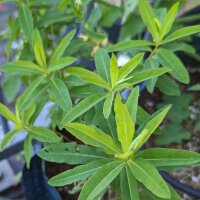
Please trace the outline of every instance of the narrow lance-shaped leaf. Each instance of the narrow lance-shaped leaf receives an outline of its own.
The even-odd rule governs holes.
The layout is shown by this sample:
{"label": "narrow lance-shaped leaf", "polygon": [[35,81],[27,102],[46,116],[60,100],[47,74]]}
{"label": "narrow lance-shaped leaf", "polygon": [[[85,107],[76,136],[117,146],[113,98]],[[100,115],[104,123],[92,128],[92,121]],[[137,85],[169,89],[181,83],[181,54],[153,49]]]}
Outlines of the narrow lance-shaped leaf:
{"label": "narrow lance-shaped leaf", "polygon": [[32,155],[33,150],[32,143],[32,137],[31,139],[30,135],[27,135],[24,142],[24,147],[25,157],[26,163],[28,170],[30,167],[30,163]]}
{"label": "narrow lance-shaped leaf", "polygon": [[170,31],[176,16],[178,11],[179,2],[177,2],[177,3],[173,5],[173,6],[169,11],[164,21],[161,32],[160,36],[160,40],[162,40],[165,35]]}
{"label": "narrow lance-shaped leaf", "polygon": [[98,49],[95,55],[95,64],[98,74],[108,83],[110,83],[110,58],[106,50],[102,48]]}
{"label": "narrow lance-shaped leaf", "polygon": [[131,117],[128,111],[126,106],[125,105],[121,103],[121,98],[119,92],[116,97],[114,108],[115,112],[115,116],[117,127],[118,138],[122,146],[123,152],[127,152],[128,149],[132,141],[134,132],[134,125]]}
{"label": "narrow lance-shaped leaf", "polygon": [[14,61],[16,62],[8,63],[4,64],[1,68],[2,71],[8,73],[12,73],[24,75],[33,75],[44,74],[44,71],[37,65],[29,61]]}
{"label": "narrow lance-shaped leaf", "polygon": [[69,65],[70,65],[76,61],[76,58],[70,57],[62,57],[64,58],[57,59],[57,60],[53,62],[54,63],[50,65],[47,71],[48,72],[56,71],[61,69]]}
{"label": "narrow lance-shaped leaf", "polygon": [[35,28],[33,34],[32,41],[33,39],[33,46],[37,45],[35,44],[39,45],[40,49],[41,47],[43,51],[43,43],[40,33],[37,28]]}
{"label": "narrow lance-shaped leaf", "polygon": [[131,171],[127,165],[121,172],[120,175],[120,186],[122,194],[122,199],[129,200],[139,200],[139,195],[137,186],[137,182]]}
{"label": "narrow lance-shaped leaf", "polygon": [[118,80],[121,81],[127,76],[139,65],[143,58],[144,54],[145,53],[141,53],[139,54],[134,57],[129,61],[122,67],[119,70],[119,75]]}
{"label": "narrow lance-shaped leaf", "polygon": [[179,81],[183,83],[188,84],[190,80],[189,81],[189,76],[188,72],[180,60],[175,54],[170,51],[166,49],[159,49],[156,53],[160,62],[164,67],[167,67],[173,70],[169,72],[171,75]]}
{"label": "narrow lance-shaped leaf", "polygon": [[169,199],[171,196],[170,191],[166,183],[153,165],[141,158],[139,158],[137,159],[129,160],[128,163],[130,169],[137,180],[143,183],[145,187],[151,191],[151,192],[157,196],[162,198]]}
{"label": "narrow lance-shaped leaf", "polygon": [[110,72],[112,87],[113,87],[118,80],[118,75],[119,73],[117,60],[116,56],[113,54],[112,53],[112,57],[110,61]]}
{"label": "narrow lance-shaped leaf", "polygon": [[107,164],[100,168],[96,173],[92,175],[84,185],[80,194],[79,199],[80,200],[92,200],[106,188],[117,176],[124,167],[125,163],[123,162],[114,161],[112,162]]}
{"label": "narrow lance-shaped leaf", "polygon": [[31,104],[33,105],[30,105],[28,109],[26,111],[24,115],[23,120],[24,124],[27,124],[31,118],[34,113],[36,109],[36,104]]}
{"label": "narrow lance-shaped leaf", "polygon": [[60,42],[59,46],[58,46],[53,54],[53,55],[50,61],[50,65],[52,65],[54,61],[58,60],[63,54],[65,50],[69,44],[70,42],[73,38],[75,34],[76,30],[72,30],[71,32],[66,35],[64,39]]}
{"label": "narrow lance-shaped leaf", "polygon": [[72,134],[80,140],[87,144],[97,147],[100,147],[108,151],[113,154],[117,153],[120,154],[121,152],[121,151],[116,145],[111,137],[99,129],[97,128],[88,126],[83,124],[77,123],[69,123],[71,124],[66,124],[64,127]]}
{"label": "narrow lance-shaped leaf", "polygon": [[96,104],[104,99],[106,95],[104,94],[96,94],[92,95],[83,100],[72,108],[64,117],[60,124],[59,128],[63,128],[64,125],[71,122],[80,116],[87,111]]}
{"label": "narrow lance-shaped leaf", "polygon": [[28,127],[27,132],[28,130],[28,135],[29,133],[31,137],[42,142],[52,143],[53,142],[57,142],[61,139],[56,135],[56,133],[50,130],[43,127],[38,126],[34,126],[32,127]]}
{"label": "narrow lance-shaped leaf", "polygon": [[1,151],[3,151],[11,140],[19,133],[23,130],[19,129],[13,128],[15,129],[13,129],[7,133],[6,134],[3,139],[1,143]]}
{"label": "narrow lance-shaped leaf", "polygon": [[24,2],[19,8],[19,22],[25,36],[28,42],[30,42],[31,45],[32,43],[33,27],[33,20],[31,12]]}
{"label": "narrow lance-shaped leaf", "polygon": [[38,44],[35,44],[34,47],[34,51],[36,59],[39,65],[45,70],[46,70],[46,59],[44,51]]}
{"label": "narrow lance-shaped leaf", "polygon": [[50,78],[50,88],[54,98],[60,107],[66,112],[67,112],[72,109],[72,102],[67,88],[61,79],[56,78],[52,78],[51,80]]}
{"label": "narrow lance-shaped leaf", "polygon": [[178,149],[174,149],[156,148],[150,148],[152,149],[147,149],[140,152],[137,155],[152,163],[153,165],[157,167],[160,166],[164,166],[185,165],[200,162],[200,154],[193,152]]}
{"label": "narrow lance-shaped leaf", "polygon": [[78,166],[70,170],[68,170],[55,176],[50,179],[48,183],[53,186],[62,186],[71,184],[80,180],[84,179],[88,177],[98,170],[98,169],[107,164],[111,162],[113,160],[109,159],[104,159],[106,160],[94,161],[87,164]]}
{"label": "narrow lance-shaped leaf", "polygon": [[107,89],[110,90],[110,87],[108,83],[102,78],[93,72],[90,71],[79,67],[70,67],[66,69],[66,73],[67,72],[76,76],[79,76],[81,79],[85,81],[93,84],[98,85]]}
{"label": "narrow lance-shaped leaf", "polygon": [[139,92],[139,86],[136,86],[129,95],[128,100],[127,98],[126,106],[128,110],[133,121],[133,123],[136,123],[137,109],[138,104]]}
{"label": "narrow lance-shaped leaf", "polygon": [[103,113],[105,118],[108,119],[109,116],[112,108],[112,104],[114,95],[115,94],[111,92],[107,94],[104,104],[103,109]]}
{"label": "narrow lance-shaped leaf", "polygon": [[146,0],[139,0],[139,7],[142,18],[145,23],[146,24],[149,31],[153,37],[154,40],[156,41],[158,37],[158,33],[155,23],[154,24],[154,19],[156,19],[156,18],[150,5],[148,1]]}
{"label": "narrow lance-shaped leaf", "polygon": [[161,44],[165,44],[178,39],[183,37],[188,36],[193,34],[198,33],[200,32],[200,25],[193,25],[195,26],[190,26],[181,28],[178,30],[174,32],[164,39]]}
{"label": "narrow lance-shaped leaf", "polygon": [[18,121],[18,120],[14,114],[5,106],[1,103],[0,104],[0,114],[6,118],[7,120],[11,120],[12,122],[17,123]]}
{"label": "narrow lance-shaped leaf", "polygon": [[168,106],[167,105],[164,109],[160,109],[162,110],[162,112],[158,112],[158,114],[153,117],[154,118],[147,122],[140,134],[140,135],[135,138],[131,145],[129,149],[129,151],[133,150],[134,152],[138,151],[143,144],[148,140],[151,135],[157,128],[163,120],[166,115],[171,107],[171,105]]}

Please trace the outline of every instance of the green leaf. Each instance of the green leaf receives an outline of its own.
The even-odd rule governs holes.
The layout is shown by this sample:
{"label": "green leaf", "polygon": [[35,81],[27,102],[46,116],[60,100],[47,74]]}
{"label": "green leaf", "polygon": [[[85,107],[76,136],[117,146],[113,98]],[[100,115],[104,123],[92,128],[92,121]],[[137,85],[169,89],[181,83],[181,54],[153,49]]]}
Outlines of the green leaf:
{"label": "green leaf", "polygon": [[101,11],[102,10],[100,6],[98,7],[96,7],[91,10],[89,17],[87,21],[87,25],[89,26],[90,30],[94,30],[97,25],[99,20],[101,17],[102,16]]}
{"label": "green leaf", "polygon": [[[153,59],[149,58],[146,60],[145,61],[144,66],[144,70],[152,69],[154,68],[158,68],[160,64],[159,64],[158,60]],[[153,78],[149,80],[146,81],[146,87],[148,91],[152,94],[154,90],[155,85],[157,81],[158,77],[154,77],[156,78]]]}
{"label": "green leaf", "polygon": [[141,158],[136,159],[130,160],[128,162],[129,167],[131,170],[133,174],[139,182],[143,183],[145,187],[151,191],[151,192],[157,196],[162,198],[169,199],[171,196],[170,191],[167,185],[154,166],[148,162]]}
{"label": "green leaf", "polygon": [[132,119],[133,123],[136,123],[137,109],[138,104],[139,92],[139,86],[136,86],[129,95],[128,100],[127,98],[126,106]]}
{"label": "green leaf", "polygon": [[159,77],[157,82],[156,85],[160,90],[162,92],[166,95],[175,96],[179,96],[180,94],[180,92],[179,85],[176,83],[170,78],[166,75],[165,74]]}
{"label": "green leaf", "polygon": [[145,70],[141,72],[136,73],[130,78],[124,79],[126,80],[122,83],[126,83],[134,85],[135,84],[140,83],[146,80],[159,76],[170,71],[170,69],[166,68],[157,68],[159,69],[154,68],[154,69]]}
{"label": "green leaf", "polygon": [[134,152],[138,151],[143,144],[148,140],[151,135],[157,128],[163,120],[166,115],[171,107],[171,105],[168,105],[156,112],[156,114],[154,114],[153,119],[152,117],[150,118],[151,120],[144,122],[144,125],[137,131],[140,131],[140,135],[135,138],[130,147],[129,150],[133,150]]}
{"label": "green leaf", "polygon": [[37,62],[42,68],[46,70],[46,59],[44,51],[38,44],[35,44],[34,47],[35,59],[36,57]]}
{"label": "green leaf", "polygon": [[161,44],[165,44],[178,39],[183,37],[188,36],[193,34],[198,33],[200,32],[200,25],[194,25],[192,26],[184,27],[174,32],[164,39],[161,43]]}
{"label": "green leaf", "polygon": [[51,78],[50,81],[50,88],[53,96],[56,101],[61,108],[66,112],[67,112],[72,109],[72,102],[67,88],[61,79],[55,78]]}
{"label": "green leaf", "polygon": [[[143,122],[149,118],[150,116],[150,114],[144,110],[141,106],[137,106],[137,112],[136,123],[141,126]],[[136,132],[137,134],[137,131]]]}
{"label": "green leaf", "polygon": [[79,76],[81,79],[85,81],[93,84],[98,85],[105,88],[109,90],[110,88],[110,87],[106,81],[99,76],[93,72],[92,72],[89,70],[84,69],[79,67],[70,67],[66,69],[66,72],[76,76]]}
{"label": "green leaf", "polygon": [[174,149],[156,148],[152,148],[150,149],[146,149],[138,153],[137,156],[139,156],[143,158],[151,163],[155,166],[157,167],[162,166],[167,166],[182,165],[186,165],[190,164],[197,163],[200,161],[200,154],[197,154],[199,153],[184,150]]}
{"label": "green leaf", "polygon": [[80,200],[92,200],[108,186],[117,176],[124,167],[126,163],[122,162],[114,161],[107,164],[102,167],[96,172],[92,175],[84,185],[80,194],[79,199]]}
{"label": "green leaf", "polygon": [[103,108],[103,113],[105,118],[108,119],[109,116],[112,108],[112,104],[114,95],[114,93],[110,92],[112,93],[108,93],[105,100]]}
{"label": "green leaf", "polygon": [[32,43],[33,27],[33,20],[31,12],[27,6],[24,3],[20,5],[19,10],[19,22],[25,36],[28,42],[30,42],[31,45]]}
{"label": "green leaf", "polygon": [[26,75],[33,75],[44,74],[44,71],[37,65],[29,61],[14,61],[16,62],[8,63],[4,64],[1,68],[2,71],[8,73],[12,73]]}
{"label": "green leaf", "polygon": [[83,142],[90,145],[97,147],[101,147],[106,150],[113,154],[117,153],[120,154],[121,152],[121,151],[116,145],[111,137],[99,129],[97,128],[88,126],[83,124],[77,123],[69,123],[71,124],[66,124],[64,127],[73,135]]}
{"label": "green leaf", "polygon": [[18,120],[14,114],[5,106],[1,103],[0,104],[0,114],[6,118],[7,120],[11,120],[12,122],[17,123],[18,121]]}
{"label": "green leaf", "polygon": [[18,98],[17,103],[17,104],[21,113],[22,112],[25,110],[40,97],[45,93],[48,87],[49,86],[45,84],[41,84],[45,77],[42,77],[38,78],[31,83],[22,95]]}
{"label": "green leaf", "polygon": [[61,122],[60,125],[59,129],[60,128],[61,128],[66,124],[71,122],[80,116],[91,108],[99,102],[103,100],[104,99],[106,95],[104,94],[95,94],[93,95],[92,95],[83,100],[72,108],[65,116]]}
{"label": "green leaf", "polygon": [[43,47],[43,43],[40,33],[37,28],[35,28],[33,34],[32,41],[33,39],[33,47],[37,44],[44,52]]}
{"label": "green leaf", "polygon": [[33,105],[30,105],[28,109],[26,111],[24,115],[23,120],[24,124],[27,124],[31,118],[34,113],[36,109],[36,104],[31,104]]}
{"label": "green leaf", "polygon": [[133,174],[129,168],[129,167],[126,166],[125,169],[122,170],[120,174],[120,184],[122,196],[122,199],[127,200],[139,200],[139,196],[138,192],[137,183],[135,177],[134,178]]}
{"label": "green leaf", "polygon": [[70,57],[64,57],[59,59],[58,59],[53,62],[49,67],[47,71],[48,72],[56,71],[61,69],[65,67],[70,65],[76,61],[76,58]]}
{"label": "green leaf", "polygon": [[187,90],[191,91],[200,91],[200,84],[195,84],[197,85],[194,85]]}
{"label": "green leaf", "polygon": [[7,133],[5,135],[2,141],[1,142],[1,151],[3,151],[11,140],[18,134],[23,130],[19,129],[13,128],[15,129],[13,129]]}
{"label": "green leaf", "polygon": [[86,178],[93,174],[95,172],[103,166],[111,162],[113,160],[109,159],[103,159],[105,160],[95,161],[91,162],[87,164],[78,166],[70,170],[68,170],[55,176],[50,179],[48,183],[53,186],[62,186],[71,184],[78,181]]}
{"label": "green leaf", "polygon": [[165,19],[162,27],[160,36],[160,40],[162,40],[165,35],[170,31],[173,24],[178,11],[179,2],[177,2],[177,3],[173,5],[173,6],[169,11]]}
{"label": "green leaf", "polygon": [[71,32],[66,35],[64,39],[60,42],[59,46],[58,46],[53,54],[51,59],[50,61],[50,65],[60,58],[63,54],[65,50],[69,44],[70,42],[73,38],[76,32],[76,30],[72,30]]}
{"label": "green leaf", "polygon": [[132,141],[135,129],[134,126],[132,119],[128,111],[127,107],[123,104],[121,102],[121,98],[119,92],[116,97],[114,106],[115,114],[115,118],[117,126],[117,128],[118,138],[122,146],[123,152],[127,152],[128,149]]}
{"label": "green leaf", "polygon": [[[53,144],[45,146],[38,154],[41,158],[47,161],[51,162],[62,163],[66,163],[71,165],[84,164],[88,163],[93,161],[100,160],[107,158],[107,155],[102,151],[100,149],[85,145],[78,145],[73,148],[73,150],[69,148],[69,144],[72,144],[70,143],[55,143],[57,144]],[[77,150],[78,148],[78,152]]]}
{"label": "green leaf", "polygon": [[179,81],[183,83],[188,84],[189,82],[190,81],[188,72],[184,66],[181,61],[175,54],[168,50],[164,49],[159,49],[158,51],[157,49],[156,55],[157,55],[160,62],[164,67],[167,67],[173,70],[170,72],[169,73],[175,78]]}
{"label": "green leaf", "polygon": [[127,49],[141,47],[151,46],[155,45],[151,42],[143,40],[130,40],[128,41],[120,42],[111,46],[108,47],[107,50],[109,52],[119,51]]}
{"label": "green leaf", "polygon": [[32,155],[33,150],[32,141],[32,137],[31,139],[30,135],[27,135],[24,142],[24,147],[25,157],[26,163],[28,170],[30,167],[30,163]]}
{"label": "green leaf", "polygon": [[119,75],[118,80],[121,81],[133,71],[141,62],[143,58],[144,54],[145,53],[141,53],[139,54],[134,57],[123,66],[119,69]]}
{"label": "green leaf", "polygon": [[56,133],[50,130],[40,126],[34,126],[32,127],[28,127],[27,130],[29,135],[33,138],[42,142],[49,143],[57,142],[61,139],[56,135]]}
{"label": "green leaf", "polygon": [[156,41],[158,37],[158,32],[156,26],[154,22],[154,18],[155,20],[156,18],[150,5],[148,1],[146,0],[139,0],[139,7],[141,16],[143,20],[147,26],[147,27],[149,31],[153,37],[154,41]]}
{"label": "green leaf", "polygon": [[112,57],[110,61],[110,73],[112,86],[113,88],[115,84],[118,80],[118,76],[119,72],[117,60],[116,56],[113,54],[112,53]]}

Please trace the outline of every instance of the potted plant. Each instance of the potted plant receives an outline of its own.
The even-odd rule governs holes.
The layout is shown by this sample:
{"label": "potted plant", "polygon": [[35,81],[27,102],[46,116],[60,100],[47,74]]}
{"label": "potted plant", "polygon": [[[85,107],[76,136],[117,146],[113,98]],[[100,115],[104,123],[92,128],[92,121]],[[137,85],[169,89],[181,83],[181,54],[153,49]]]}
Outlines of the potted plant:
{"label": "potted plant", "polygon": [[[189,84],[189,74],[180,60],[174,53],[175,49],[167,44],[180,38],[200,32],[200,25],[180,28],[168,34],[170,32],[178,10],[178,3],[172,6],[164,19],[157,18],[147,0],[139,0],[139,7],[142,18],[153,39],[124,41],[113,45],[107,45],[106,36],[101,29],[95,30],[99,17],[100,12],[98,6],[92,13],[85,24],[82,9],[86,8],[87,2],[75,1],[61,1],[58,8],[65,11],[55,12],[55,8],[45,6],[47,10],[45,14],[36,9],[39,3],[32,1],[27,3],[19,2],[19,18],[12,24],[11,43],[21,29],[26,40],[18,61],[9,62],[2,66],[1,70],[6,73],[17,74],[21,75],[23,80],[28,86],[22,95],[17,98],[14,115],[5,105],[0,104],[0,113],[15,124],[15,128],[6,134],[1,144],[1,150],[5,149],[6,145],[18,134],[23,131],[28,132],[24,144],[24,149],[27,166],[29,168],[33,149],[31,140],[37,140],[43,143],[44,148],[39,152],[39,156],[45,160],[60,163],[66,163],[75,167],[50,179],[49,184],[56,186],[66,185],[85,179],[84,184],[78,199],[94,199],[103,196],[110,184],[116,183],[118,187],[111,186],[116,194],[120,194],[118,199],[143,199],[147,198],[174,199],[180,199],[175,190],[165,182],[156,169],[162,167],[199,163],[200,157],[198,153],[183,150],[156,148],[140,150],[143,145],[154,132],[160,132],[159,127],[171,106],[167,105],[151,115],[138,105],[139,87],[134,85],[146,81],[148,92],[153,93],[155,86],[168,95],[180,93],[177,84],[166,73],[170,74],[173,78],[185,84]],[[54,16],[59,16],[59,20],[63,21],[67,19],[70,24],[83,21],[84,33],[81,37],[89,42],[90,50],[83,52],[83,57],[94,60],[96,68],[93,72],[80,66],[73,66],[76,60],[72,53],[84,46],[86,42],[73,40],[76,33],[75,28],[71,31],[56,45],[55,33],[61,31],[62,26],[53,27],[52,22],[56,23],[57,18],[48,18],[54,12]],[[47,101],[51,101],[55,103],[50,112],[53,120],[49,128],[33,125],[36,119]],[[119,67],[114,52],[110,58],[108,52],[120,51],[133,48],[137,53],[123,66]],[[78,144],[74,142],[64,142],[62,136],[55,131],[56,126],[60,129],[64,128],[83,143]],[[120,93],[128,88],[131,92],[127,100],[121,99]],[[45,40],[45,33],[51,31],[50,39]],[[138,192],[138,186],[143,189],[143,193]],[[10,47],[8,47],[8,55],[10,55]],[[54,41],[49,46],[48,41]],[[147,58],[144,52],[149,52]],[[102,21],[106,24],[105,16]],[[98,48],[103,45],[106,48]],[[136,124],[140,127],[135,128]]]}

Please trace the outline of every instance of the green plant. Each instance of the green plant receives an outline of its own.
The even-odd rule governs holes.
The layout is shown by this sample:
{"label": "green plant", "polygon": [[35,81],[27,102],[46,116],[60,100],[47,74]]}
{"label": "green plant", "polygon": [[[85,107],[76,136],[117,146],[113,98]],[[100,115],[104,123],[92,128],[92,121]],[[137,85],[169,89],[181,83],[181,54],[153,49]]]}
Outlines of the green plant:
{"label": "green plant", "polygon": [[[174,49],[167,49],[165,44],[176,39],[199,32],[199,26],[186,27],[176,31],[170,35],[165,35],[170,31],[178,9],[178,3],[171,8],[163,22],[156,18],[147,0],[139,0],[139,6],[143,20],[153,37],[153,41],[137,40],[124,42],[111,46],[107,42],[107,34],[102,30],[103,25],[111,26],[118,17],[121,9],[107,3],[97,0],[101,7],[95,7],[90,14],[89,18],[86,18],[86,9],[88,1],[62,1],[50,3],[30,0],[23,2],[19,1],[19,16],[14,22],[10,20],[11,35],[7,51],[8,59],[11,51],[10,46],[15,37],[23,37],[23,46],[17,57],[17,61],[5,63],[0,69],[5,73],[19,76],[22,83],[28,86],[23,94],[16,99],[15,115],[4,105],[0,103],[0,113],[15,124],[15,128],[6,134],[1,144],[1,150],[5,149],[8,143],[18,134],[23,131],[27,131],[24,148],[27,165],[29,167],[33,149],[32,144],[33,139],[41,141],[45,147],[38,153],[40,157],[52,162],[65,163],[72,165],[80,165],[73,169],[56,176],[48,182],[53,185],[64,185],[84,180],[77,184],[76,192],[85,180],[92,175],[84,184],[79,199],[94,199],[103,194],[111,183],[116,181],[115,193],[122,193],[122,199],[143,199],[143,195],[138,195],[137,184],[144,190],[146,194],[156,198],[173,199],[180,199],[174,190],[166,184],[155,168],[167,166],[175,166],[196,163],[200,161],[199,154],[182,150],[175,150],[156,148],[139,151],[142,146],[154,132],[159,132],[159,126],[171,106],[165,106],[150,116],[142,107],[138,106],[139,88],[136,84],[146,81],[148,90],[152,93],[155,85],[159,83],[159,89],[170,95],[180,93],[177,84],[164,74],[168,72],[179,81],[187,84],[189,80],[188,73],[177,56],[173,53]],[[54,103],[49,112],[52,121],[49,128],[34,125],[36,119],[45,105],[49,100]],[[137,50],[132,59],[123,66],[118,66],[116,54],[109,56],[108,51],[123,50],[131,47]],[[75,27],[77,22],[82,23],[83,29],[82,40],[73,39],[76,33],[75,28],[59,41],[58,46],[56,42],[57,37],[61,36],[65,27],[65,22]],[[85,144],[80,145],[73,142],[63,142],[63,138],[58,136],[56,128],[62,129],[63,127]],[[78,56],[95,61],[96,71],[91,71],[75,61]],[[126,101],[121,99],[120,93],[128,88],[131,92]],[[126,9],[122,19],[126,21],[130,11]],[[115,17],[109,18],[111,11],[115,12]],[[144,57],[145,52],[150,52],[148,58]],[[135,131],[136,124],[140,127]],[[40,5],[44,10],[39,9]],[[153,50],[149,46],[154,46]],[[132,8],[136,5],[132,4]]]}

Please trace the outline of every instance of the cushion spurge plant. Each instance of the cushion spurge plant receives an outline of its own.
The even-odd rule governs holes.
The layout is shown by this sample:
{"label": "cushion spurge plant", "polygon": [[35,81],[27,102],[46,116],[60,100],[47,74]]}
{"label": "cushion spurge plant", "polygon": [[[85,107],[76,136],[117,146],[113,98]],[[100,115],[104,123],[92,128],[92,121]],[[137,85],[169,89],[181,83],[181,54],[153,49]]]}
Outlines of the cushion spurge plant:
{"label": "cushion spurge plant", "polygon": [[[119,178],[122,197],[123,200],[139,200],[140,196],[138,192],[138,186],[142,187],[144,190],[148,190],[160,199],[180,199],[175,191],[163,179],[156,168],[170,166],[184,165],[200,162],[200,156],[198,153],[175,149],[153,148],[140,151],[141,148],[151,135],[158,127],[170,109],[171,105],[166,106],[159,110],[143,122],[139,128],[135,131],[135,117],[137,114],[137,98],[134,98],[136,102],[132,102],[132,106],[128,106],[122,103],[121,100],[120,94],[118,93],[115,100],[114,106],[116,126],[117,126],[117,138],[110,133],[105,133],[99,128],[76,122],[70,123],[64,125],[65,129],[87,145],[76,145],[76,143],[64,143],[47,145],[39,152],[39,156],[51,162],[62,162],[75,165],[80,164],[79,166],[55,176],[49,180],[49,184],[56,186],[68,185],[83,179],[89,178],[85,183],[78,199],[81,200],[92,200],[97,198],[115,179]],[[131,97],[138,94],[134,91],[139,88],[135,88]]]}

